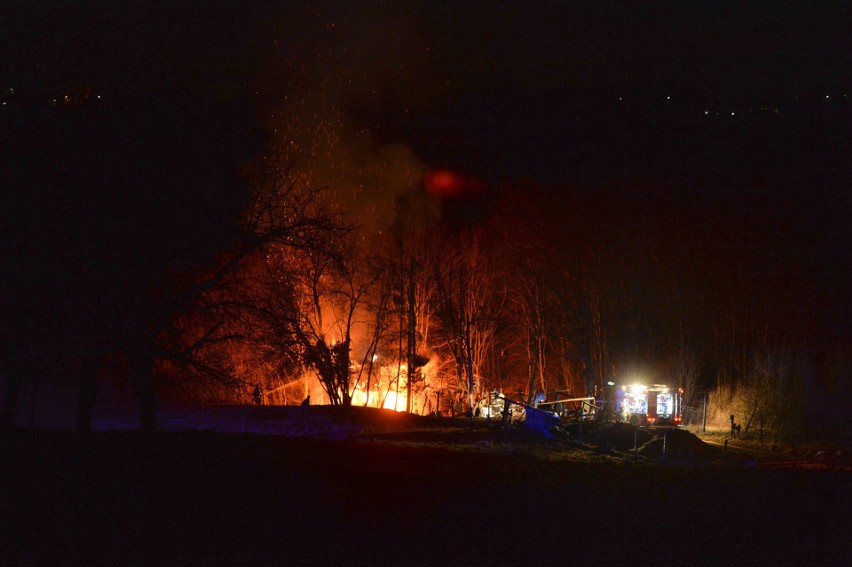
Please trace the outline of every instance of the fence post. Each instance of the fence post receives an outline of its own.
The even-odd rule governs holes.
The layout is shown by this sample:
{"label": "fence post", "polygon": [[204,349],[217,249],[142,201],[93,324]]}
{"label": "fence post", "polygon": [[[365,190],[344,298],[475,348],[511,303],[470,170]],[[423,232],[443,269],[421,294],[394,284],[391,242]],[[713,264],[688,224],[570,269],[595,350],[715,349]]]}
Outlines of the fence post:
{"label": "fence post", "polygon": [[707,397],[707,393],[705,392],[703,400],[703,432],[706,433],[706,419]]}

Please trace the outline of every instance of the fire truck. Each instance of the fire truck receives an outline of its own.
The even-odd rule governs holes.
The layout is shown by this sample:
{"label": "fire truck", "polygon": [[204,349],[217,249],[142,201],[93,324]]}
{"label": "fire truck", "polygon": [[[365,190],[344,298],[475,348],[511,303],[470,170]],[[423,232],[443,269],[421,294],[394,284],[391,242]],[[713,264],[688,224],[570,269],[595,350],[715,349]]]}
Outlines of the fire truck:
{"label": "fire truck", "polygon": [[681,425],[682,419],[683,388],[672,388],[666,385],[656,384],[649,385],[643,384],[635,384],[618,386],[611,382],[604,389],[604,400],[607,408],[611,408],[617,419],[642,427],[677,427]]}

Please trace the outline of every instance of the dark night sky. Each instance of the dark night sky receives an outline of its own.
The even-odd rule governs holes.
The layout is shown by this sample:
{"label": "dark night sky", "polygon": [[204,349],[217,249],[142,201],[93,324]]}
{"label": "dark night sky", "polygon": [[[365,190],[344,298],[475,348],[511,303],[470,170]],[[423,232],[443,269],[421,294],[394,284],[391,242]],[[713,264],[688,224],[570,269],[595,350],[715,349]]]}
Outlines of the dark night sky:
{"label": "dark night sky", "polygon": [[[209,3],[202,7],[107,2],[98,9],[54,3],[9,3],[4,9],[4,90],[41,66],[41,83],[58,92],[85,82],[100,93],[156,80],[160,60],[177,61],[211,82],[253,83],[275,102],[298,86],[309,97],[323,98],[344,116],[349,128],[370,130],[380,143],[399,142],[410,146],[428,166],[456,166],[496,183],[521,177],[548,183],[591,183],[660,175],[660,167],[692,177],[727,169],[726,160],[759,160],[769,170],[790,158],[808,168],[800,149],[830,161],[847,148],[847,129],[838,119],[847,117],[852,63],[846,37],[851,14],[848,3],[710,2],[692,3],[554,2],[520,3],[498,2],[373,2]],[[29,95],[19,87],[16,99]]]}
{"label": "dark night sky", "polygon": [[[340,14],[330,9],[328,19],[335,22],[331,45],[359,44],[346,30],[365,30],[367,49],[352,57],[354,70],[364,72],[363,83],[347,91],[346,106],[361,122],[386,138],[411,144],[426,162],[467,168],[494,181],[524,177],[553,184],[659,173],[642,170],[662,157],[662,166],[684,162],[688,173],[727,166],[714,163],[718,150],[736,145],[734,156],[762,159],[763,149],[752,138],[766,136],[770,151],[796,151],[795,147],[778,149],[780,143],[794,145],[800,136],[841,136],[841,128],[822,115],[844,105],[852,64],[844,42],[848,10],[820,3],[779,6],[772,2],[702,3],[701,7],[653,3],[643,7],[609,3],[550,3],[532,5],[477,3],[443,5],[423,4],[409,10],[379,10],[370,30],[362,23],[366,13]],[[679,153],[671,162],[662,155]]]}

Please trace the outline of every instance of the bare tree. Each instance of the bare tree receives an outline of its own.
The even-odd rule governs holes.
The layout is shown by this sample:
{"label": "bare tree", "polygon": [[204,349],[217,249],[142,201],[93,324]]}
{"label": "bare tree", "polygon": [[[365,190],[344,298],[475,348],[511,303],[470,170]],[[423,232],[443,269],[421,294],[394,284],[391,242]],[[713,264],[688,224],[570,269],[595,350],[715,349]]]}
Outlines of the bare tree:
{"label": "bare tree", "polygon": [[469,228],[458,234],[444,234],[441,256],[432,265],[436,295],[436,316],[440,322],[443,345],[453,354],[460,383],[464,375],[469,406],[472,411],[477,393],[477,377],[487,357],[498,323],[498,318],[505,300],[505,289],[495,276],[493,260],[483,246],[476,229]]}
{"label": "bare tree", "polygon": [[368,328],[361,349],[363,353],[360,359],[354,379],[355,386],[363,385],[363,389],[365,393],[364,406],[368,406],[371,402],[370,397],[373,385],[374,372],[377,366],[379,356],[378,352],[388,338],[388,333],[391,323],[392,307],[392,299],[395,286],[388,264],[375,257],[369,267],[375,279],[375,284],[369,288],[365,301],[364,309],[367,320],[363,322]]}
{"label": "bare tree", "polygon": [[[351,351],[353,331],[357,326],[363,324],[364,308],[369,292],[378,279],[380,272],[372,271],[357,238],[351,240],[334,255],[326,253],[311,253],[302,255],[301,261],[293,271],[299,320],[293,331],[299,342],[305,365],[316,373],[332,405],[350,406],[353,392]],[[368,350],[375,352],[378,334]]]}
{"label": "bare tree", "polygon": [[674,378],[679,386],[684,389],[683,402],[684,407],[693,407],[699,400],[701,371],[699,357],[695,349],[687,344],[681,343],[671,356],[671,370]]}
{"label": "bare tree", "polygon": [[[243,218],[243,233],[236,246],[207,271],[197,273],[181,286],[170,285],[153,307],[149,305],[146,325],[137,327],[138,331],[132,336],[131,368],[142,414],[143,429],[155,430],[155,413],[154,370],[159,359],[213,378],[222,383],[238,384],[219,364],[211,364],[209,345],[240,339],[241,335],[225,324],[225,318],[238,309],[262,312],[264,307],[246,300],[217,299],[216,292],[223,287],[240,287],[233,279],[250,256],[271,246],[281,247],[303,254],[330,255],[341,235],[346,231],[337,214],[330,212],[321,201],[321,191],[314,189],[306,178],[298,173],[295,158],[288,161],[273,153],[245,171],[251,185],[251,198]],[[186,312],[195,312],[194,322],[206,320],[199,313],[206,314],[207,325],[196,332],[182,335],[174,332],[174,326]],[[203,352],[208,354],[204,357],[197,356]]]}

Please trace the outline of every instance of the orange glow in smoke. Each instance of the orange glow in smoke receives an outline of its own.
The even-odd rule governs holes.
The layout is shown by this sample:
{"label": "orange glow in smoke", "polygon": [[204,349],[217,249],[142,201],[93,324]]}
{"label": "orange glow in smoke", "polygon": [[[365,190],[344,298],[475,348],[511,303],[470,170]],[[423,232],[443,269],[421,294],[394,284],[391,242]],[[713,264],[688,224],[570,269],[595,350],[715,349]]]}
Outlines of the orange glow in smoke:
{"label": "orange glow in smoke", "polygon": [[435,170],[427,173],[424,178],[424,185],[429,192],[441,197],[454,197],[459,195],[462,191],[462,180],[460,176],[453,172],[448,170]]}
{"label": "orange glow in smoke", "polygon": [[450,199],[463,196],[473,196],[478,195],[484,191],[484,185],[482,181],[474,177],[468,177],[447,169],[436,169],[425,174],[423,181],[423,185],[427,191],[439,197],[446,199]]}

